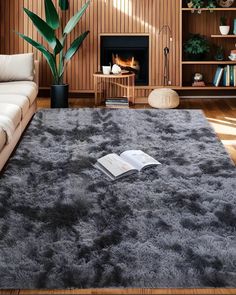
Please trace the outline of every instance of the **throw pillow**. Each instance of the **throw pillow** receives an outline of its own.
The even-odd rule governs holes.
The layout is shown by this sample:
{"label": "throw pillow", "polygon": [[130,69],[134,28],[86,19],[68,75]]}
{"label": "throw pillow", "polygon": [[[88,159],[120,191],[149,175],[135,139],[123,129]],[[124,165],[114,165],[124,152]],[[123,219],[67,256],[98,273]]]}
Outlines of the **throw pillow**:
{"label": "throw pillow", "polygon": [[32,81],[34,77],[34,54],[32,53],[27,53],[27,54],[5,55],[0,55],[0,82],[15,81]]}

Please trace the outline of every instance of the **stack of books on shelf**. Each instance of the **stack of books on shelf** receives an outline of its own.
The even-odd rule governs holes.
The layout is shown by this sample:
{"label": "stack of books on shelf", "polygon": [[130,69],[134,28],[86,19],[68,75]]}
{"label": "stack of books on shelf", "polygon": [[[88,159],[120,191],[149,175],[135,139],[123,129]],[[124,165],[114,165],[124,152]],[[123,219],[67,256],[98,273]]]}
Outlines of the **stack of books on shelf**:
{"label": "stack of books on shelf", "polygon": [[236,87],[236,65],[228,65],[224,67],[218,66],[213,80],[213,85],[217,87],[219,86],[223,86],[227,87],[231,86]]}
{"label": "stack of books on shelf", "polygon": [[129,103],[128,98],[124,97],[116,97],[114,98],[107,98],[105,102],[106,107],[113,108],[129,108]]}

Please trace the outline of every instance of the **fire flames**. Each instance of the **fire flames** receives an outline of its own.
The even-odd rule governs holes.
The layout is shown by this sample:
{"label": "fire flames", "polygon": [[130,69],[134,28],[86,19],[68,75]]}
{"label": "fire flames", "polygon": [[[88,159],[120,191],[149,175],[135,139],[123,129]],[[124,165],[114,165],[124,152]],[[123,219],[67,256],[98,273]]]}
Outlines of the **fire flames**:
{"label": "fire flames", "polygon": [[140,69],[139,61],[135,60],[135,57],[125,58],[120,57],[117,53],[116,55],[112,54],[113,64],[117,64],[119,66],[123,69],[131,69],[137,71],[141,70]]}

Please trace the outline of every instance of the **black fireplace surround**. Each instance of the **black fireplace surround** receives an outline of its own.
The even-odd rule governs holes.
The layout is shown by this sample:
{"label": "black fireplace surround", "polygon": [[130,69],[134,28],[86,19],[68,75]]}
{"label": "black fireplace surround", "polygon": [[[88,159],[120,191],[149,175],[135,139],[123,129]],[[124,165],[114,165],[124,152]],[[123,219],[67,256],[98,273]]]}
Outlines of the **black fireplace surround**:
{"label": "black fireplace surround", "polygon": [[[128,70],[134,72],[136,75],[136,85],[149,85],[149,36],[101,36],[101,66],[106,65],[117,63],[117,57],[122,63],[117,65],[120,65],[122,69]],[[130,66],[134,64],[136,66]],[[129,63],[126,65],[127,61]]]}

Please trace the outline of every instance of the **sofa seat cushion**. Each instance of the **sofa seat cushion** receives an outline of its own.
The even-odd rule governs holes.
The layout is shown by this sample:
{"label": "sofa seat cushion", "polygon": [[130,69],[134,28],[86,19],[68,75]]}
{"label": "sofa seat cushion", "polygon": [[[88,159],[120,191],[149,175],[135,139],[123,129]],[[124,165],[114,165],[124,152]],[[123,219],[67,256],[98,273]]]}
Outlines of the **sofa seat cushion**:
{"label": "sofa seat cushion", "polygon": [[[0,103],[0,116],[3,117],[7,117],[13,124],[15,130],[19,124],[21,120],[21,108],[18,106],[11,104],[4,103]],[[1,125],[1,120],[0,122],[0,127]]]}
{"label": "sofa seat cushion", "polygon": [[7,136],[5,131],[0,127],[0,153],[7,142]]}
{"label": "sofa seat cushion", "polygon": [[14,124],[11,119],[4,115],[1,115],[0,113],[0,126],[5,132],[7,136],[7,143],[10,143],[13,137],[15,132],[15,128]]}
{"label": "sofa seat cushion", "polygon": [[25,116],[30,106],[29,99],[25,96],[21,95],[9,94],[0,94],[0,103],[4,103],[11,104],[15,105],[21,108],[21,120]]}
{"label": "sofa seat cushion", "polygon": [[29,100],[31,106],[32,105],[36,98],[38,93],[38,88],[36,83],[31,81],[19,81],[15,82],[6,82],[0,83],[0,94],[14,94],[26,96]]}

